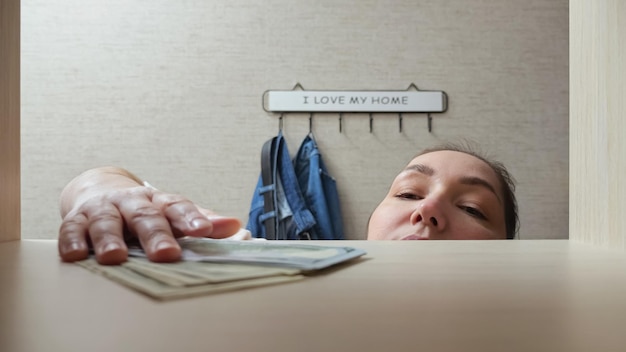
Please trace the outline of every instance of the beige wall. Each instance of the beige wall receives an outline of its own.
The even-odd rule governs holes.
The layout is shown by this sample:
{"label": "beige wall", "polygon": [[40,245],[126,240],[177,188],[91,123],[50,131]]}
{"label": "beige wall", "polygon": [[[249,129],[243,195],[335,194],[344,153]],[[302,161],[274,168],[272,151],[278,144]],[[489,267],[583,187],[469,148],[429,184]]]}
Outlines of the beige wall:
{"label": "beige wall", "polygon": [[0,241],[20,239],[20,110],[20,0],[0,0]]}
{"label": "beige wall", "polygon": [[624,66],[626,59],[626,24],[623,19],[626,15],[626,3],[621,0],[605,0],[593,1],[571,0],[570,5],[570,27],[571,35],[570,60],[571,92],[570,105],[571,109],[570,158],[571,189],[570,198],[570,237],[575,240],[624,249],[626,241],[626,187],[626,142],[624,138],[626,127],[624,120],[626,113],[625,96],[626,70]]}
{"label": "beige wall", "polygon": [[[328,167],[338,182],[347,235],[353,239],[364,238],[366,219],[385,193],[393,177],[417,151],[440,142],[468,139],[478,142],[489,154],[505,163],[518,180],[522,238],[568,238],[568,88],[568,4],[566,0],[501,1],[464,0],[430,1],[397,0],[295,1],[290,0],[182,1],[60,1],[24,0],[22,12],[22,116],[23,238],[54,238],[59,224],[57,197],[65,183],[84,169],[107,164],[125,166],[163,190],[179,192],[220,212],[246,219],[251,194],[258,176],[260,147],[277,131],[277,118],[261,108],[261,95],[267,89],[290,89],[298,81],[307,89],[405,89],[412,82],[422,89],[445,90],[451,103],[447,113],[434,116],[433,133],[428,133],[424,115],[406,115],[403,133],[398,133],[397,116],[375,114],[374,131],[370,135],[367,114],[345,116],[342,134],[338,130],[337,114],[315,115],[314,131]],[[284,125],[292,154],[309,129],[306,115],[288,115]]]}

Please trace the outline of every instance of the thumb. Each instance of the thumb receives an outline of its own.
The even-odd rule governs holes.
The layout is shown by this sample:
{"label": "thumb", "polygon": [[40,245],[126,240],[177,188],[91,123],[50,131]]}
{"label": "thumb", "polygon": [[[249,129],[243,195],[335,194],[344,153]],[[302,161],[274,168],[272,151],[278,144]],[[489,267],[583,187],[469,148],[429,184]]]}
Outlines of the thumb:
{"label": "thumb", "polygon": [[236,218],[219,215],[207,209],[199,208],[200,212],[206,216],[208,220],[212,223],[213,227],[211,233],[206,237],[217,238],[223,238],[231,236],[238,232],[241,228],[242,224],[240,220]]}

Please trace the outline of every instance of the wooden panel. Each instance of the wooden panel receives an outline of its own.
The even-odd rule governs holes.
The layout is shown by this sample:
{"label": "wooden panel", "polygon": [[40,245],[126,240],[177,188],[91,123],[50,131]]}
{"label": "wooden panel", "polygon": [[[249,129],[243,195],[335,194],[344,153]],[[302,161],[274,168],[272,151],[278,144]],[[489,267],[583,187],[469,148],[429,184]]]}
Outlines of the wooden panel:
{"label": "wooden panel", "polygon": [[626,75],[623,63],[626,58],[626,23],[621,20],[626,13],[626,5],[620,0],[585,1],[573,0],[570,4],[570,208],[570,239],[624,249],[626,234],[626,193],[624,185],[626,181],[626,143],[623,136],[626,127],[623,120],[626,111],[624,103]]}
{"label": "wooden panel", "polygon": [[626,306],[624,302],[626,291],[626,256],[621,252],[564,240],[492,241],[369,241],[331,242],[365,249],[368,253],[363,261],[338,267],[293,283],[167,302],[157,302],[130,289],[75,265],[59,262],[55,240],[23,240],[0,244],[0,327],[1,351],[62,351],[66,352],[153,351],[360,351],[473,351],[542,352],[625,351]]}
{"label": "wooden panel", "polygon": [[0,0],[0,241],[20,239],[20,0]]}

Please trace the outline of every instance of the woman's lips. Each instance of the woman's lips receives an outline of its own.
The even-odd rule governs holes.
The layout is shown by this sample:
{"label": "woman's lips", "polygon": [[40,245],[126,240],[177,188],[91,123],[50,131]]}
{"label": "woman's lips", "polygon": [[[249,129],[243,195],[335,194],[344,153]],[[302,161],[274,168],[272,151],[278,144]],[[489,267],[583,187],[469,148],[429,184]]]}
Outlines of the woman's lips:
{"label": "woman's lips", "polygon": [[402,240],[426,240],[429,238],[417,235],[413,234],[415,235],[410,235],[406,237],[402,238]]}

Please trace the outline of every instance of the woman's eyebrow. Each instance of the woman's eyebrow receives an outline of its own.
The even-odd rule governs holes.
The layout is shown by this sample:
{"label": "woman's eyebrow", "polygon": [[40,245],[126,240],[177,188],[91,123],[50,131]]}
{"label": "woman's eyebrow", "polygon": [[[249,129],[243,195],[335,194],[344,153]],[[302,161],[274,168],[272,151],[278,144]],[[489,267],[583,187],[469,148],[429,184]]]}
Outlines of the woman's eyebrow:
{"label": "woman's eyebrow", "polygon": [[425,175],[430,176],[434,175],[435,171],[434,169],[428,166],[421,164],[413,164],[408,166],[403,170],[406,171],[416,171]]}
{"label": "woman's eyebrow", "polygon": [[[499,202],[502,204],[502,200],[501,200],[492,184],[482,178],[474,176],[465,176],[460,179],[459,183],[466,185],[475,185],[483,187],[495,195]],[[420,164],[413,164],[406,167],[403,171],[413,171],[418,172],[427,176],[432,176],[435,174],[435,170],[431,167],[426,165]]]}
{"label": "woman's eyebrow", "polygon": [[460,183],[466,185],[476,185],[481,186],[493,193],[502,205],[502,201],[495,190],[495,188],[487,181],[482,178],[473,176],[465,176],[460,179]]}

